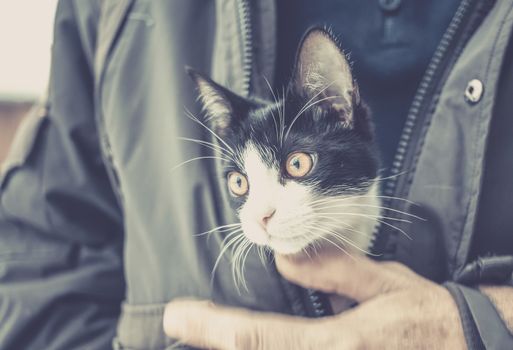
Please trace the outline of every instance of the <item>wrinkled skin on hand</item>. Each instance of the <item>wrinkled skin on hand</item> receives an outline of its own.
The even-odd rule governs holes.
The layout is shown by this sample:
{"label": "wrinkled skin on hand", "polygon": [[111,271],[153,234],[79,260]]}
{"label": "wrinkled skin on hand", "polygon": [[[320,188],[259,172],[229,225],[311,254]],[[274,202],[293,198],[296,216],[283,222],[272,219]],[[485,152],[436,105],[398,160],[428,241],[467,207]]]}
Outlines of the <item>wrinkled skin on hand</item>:
{"label": "wrinkled skin on hand", "polygon": [[327,251],[314,258],[295,258],[276,256],[276,263],[279,271],[288,280],[304,287],[350,298],[359,302],[358,306],[335,316],[318,319],[310,319],[217,306],[209,302],[185,300],[177,300],[168,304],[164,318],[164,328],[167,335],[184,343],[200,348],[226,350],[243,349],[281,350],[286,349],[432,349],[465,349],[466,345],[457,308],[452,298],[446,289],[416,274],[405,266],[394,262],[376,262],[361,256],[352,258],[344,254]]}

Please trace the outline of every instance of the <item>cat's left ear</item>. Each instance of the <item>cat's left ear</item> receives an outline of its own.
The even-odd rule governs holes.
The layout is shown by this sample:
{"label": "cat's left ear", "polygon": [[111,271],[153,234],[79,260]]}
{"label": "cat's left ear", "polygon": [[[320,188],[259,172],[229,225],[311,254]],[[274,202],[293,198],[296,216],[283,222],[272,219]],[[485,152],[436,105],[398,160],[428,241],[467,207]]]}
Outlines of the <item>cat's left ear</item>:
{"label": "cat's left ear", "polygon": [[199,96],[206,114],[206,121],[208,125],[214,129],[214,131],[220,135],[225,135],[236,120],[241,118],[248,111],[247,101],[243,98],[235,94],[229,90],[218,84],[208,77],[186,66],[187,72],[196,85],[199,91]]}
{"label": "cat's left ear", "polygon": [[298,49],[292,82],[294,90],[308,102],[337,113],[344,126],[350,128],[354,127],[354,109],[360,102],[360,98],[358,88],[352,76],[350,65],[345,55],[339,47],[332,34],[323,29],[315,28],[306,33]]}

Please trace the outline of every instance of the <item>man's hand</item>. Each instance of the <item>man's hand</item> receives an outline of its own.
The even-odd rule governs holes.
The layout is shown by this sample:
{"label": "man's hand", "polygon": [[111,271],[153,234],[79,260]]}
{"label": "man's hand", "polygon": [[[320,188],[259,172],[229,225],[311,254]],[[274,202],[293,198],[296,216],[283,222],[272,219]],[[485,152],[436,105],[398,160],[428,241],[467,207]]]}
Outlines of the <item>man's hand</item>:
{"label": "man's hand", "polygon": [[436,349],[465,349],[465,342],[457,308],[449,293],[444,288],[421,277],[399,263],[378,263],[364,257],[351,258],[345,255],[327,253],[313,259],[293,259],[277,256],[276,260],[279,271],[285,278],[304,287],[346,296],[360,302],[359,306],[339,315],[320,319],[310,319],[221,307],[208,302],[196,301],[174,301],[168,304],[164,318],[164,328],[167,335],[195,347],[224,350],[241,349],[274,349],[278,350],[293,349]]}

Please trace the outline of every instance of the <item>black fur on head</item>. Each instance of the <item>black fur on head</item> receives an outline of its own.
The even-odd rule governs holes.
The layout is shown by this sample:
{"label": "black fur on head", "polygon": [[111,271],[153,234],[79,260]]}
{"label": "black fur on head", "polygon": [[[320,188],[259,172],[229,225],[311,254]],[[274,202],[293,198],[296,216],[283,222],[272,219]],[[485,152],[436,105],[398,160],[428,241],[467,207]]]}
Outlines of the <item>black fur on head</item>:
{"label": "black fur on head", "polygon": [[[209,125],[223,140],[235,150],[244,150],[246,143],[251,142],[256,145],[269,165],[282,170],[288,155],[293,152],[300,151],[315,155],[314,168],[308,176],[300,179],[290,179],[284,171],[280,172],[282,182],[297,181],[310,186],[318,193],[330,195],[364,192],[378,175],[378,162],[373,140],[373,130],[368,110],[360,98],[357,85],[352,75],[349,62],[332,35],[327,30],[315,28],[308,31],[302,40],[298,50],[292,78],[283,97],[270,102],[249,99],[241,97],[193,70],[187,70],[198,87]],[[233,169],[244,172],[243,165],[236,161],[226,164],[227,172]]]}

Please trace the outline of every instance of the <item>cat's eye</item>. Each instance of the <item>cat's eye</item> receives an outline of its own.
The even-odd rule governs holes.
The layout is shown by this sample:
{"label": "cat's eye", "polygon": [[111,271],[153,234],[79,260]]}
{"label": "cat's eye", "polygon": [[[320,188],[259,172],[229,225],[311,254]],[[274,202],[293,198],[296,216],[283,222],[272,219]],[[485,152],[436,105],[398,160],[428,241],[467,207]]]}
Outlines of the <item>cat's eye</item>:
{"label": "cat's eye", "polygon": [[242,196],[246,194],[248,192],[249,188],[249,184],[247,179],[244,175],[239,172],[235,171],[231,171],[227,176],[229,189],[233,195],[238,196]]}
{"label": "cat's eye", "polygon": [[300,178],[306,176],[311,170],[313,166],[313,158],[310,154],[302,152],[295,152],[290,154],[287,159],[285,168],[287,173],[292,177],[296,178]]}

